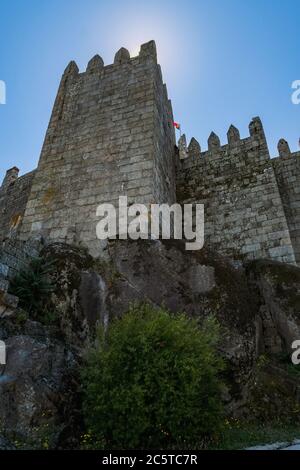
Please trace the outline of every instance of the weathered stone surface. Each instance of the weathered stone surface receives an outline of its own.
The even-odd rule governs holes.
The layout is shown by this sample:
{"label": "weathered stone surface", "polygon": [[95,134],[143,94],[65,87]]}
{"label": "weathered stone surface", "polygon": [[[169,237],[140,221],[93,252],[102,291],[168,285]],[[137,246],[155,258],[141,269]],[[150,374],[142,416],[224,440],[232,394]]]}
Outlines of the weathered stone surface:
{"label": "weathered stone surface", "polygon": [[273,165],[279,190],[281,197],[289,229],[289,232],[293,247],[297,264],[300,265],[300,222],[299,224],[300,216],[300,194],[299,190],[300,186],[300,151],[295,153],[285,154],[284,158],[281,156],[277,158],[273,158],[271,161]]}
{"label": "weathered stone surface", "polygon": [[27,448],[51,448],[59,446],[60,439],[65,428],[71,424],[76,408],[72,409],[74,402],[73,397],[77,390],[74,371],[77,367],[75,356],[68,350],[64,344],[52,338],[46,330],[42,330],[44,334],[38,337],[34,337],[34,330],[28,326],[31,333],[27,335],[19,335],[6,338],[7,356],[7,363],[4,371],[0,377],[0,413],[1,429],[5,430],[5,435],[22,443]]}
{"label": "weathered stone surface", "polygon": [[[84,248],[57,243],[44,247],[41,254],[54,265],[52,276],[56,287],[52,297],[52,304],[58,314],[59,320],[57,326],[51,328],[29,320],[22,321],[16,319],[24,314],[17,309],[13,317],[0,321],[0,338],[6,342],[8,362],[0,378],[0,421],[5,423],[6,437],[17,436],[30,448],[29,440],[34,439],[38,446],[42,446],[40,436],[46,423],[50,425],[49,446],[54,448],[78,446],[81,422],[77,375],[80,358],[87,345],[93,341],[97,324],[102,324],[106,327],[114,318],[122,316],[133,302],[147,302],[156,307],[162,306],[175,313],[183,312],[201,321],[209,315],[215,315],[221,326],[221,338],[219,349],[226,362],[225,378],[227,386],[223,396],[227,411],[234,415],[249,413],[248,402],[253,399],[253,377],[257,356],[262,353],[276,354],[290,351],[291,341],[300,335],[299,301],[300,295],[300,268],[268,261],[248,263],[245,268],[239,263],[233,263],[221,256],[206,249],[196,252],[187,252],[182,241],[147,241],[115,240],[108,244],[108,261],[94,260]],[[293,405],[294,385],[282,378],[290,394],[291,410]],[[278,395],[274,404],[270,408],[270,413],[277,409],[282,395]]]}
{"label": "weathered stone surface", "polygon": [[228,131],[228,145],[221,145],[219,137],[212,132],[208,140],[208,152],[202,152],[197,141],[193,137],[187,149],[185,135],[180,138],[178,154],[175,145],[172,107],[157,59],[155,41],[141,45],[139,56],[131,58],[128,51],[122,47],[116,54],[114,64],[104,67],[102,58],[97,55],[91,59],[85,73],[80,73],[75,62],[71,61],[63,74],[42,151],[38,170],[18,178],[18,168],[9,169],[0,190],[0,240],[20,238],[26,240],[36,235],[42,236],[48,241],[85,244],[96,258],[105,248],[105,243],[96,239],[97,208],[100,204],[109,202],[117,206],[119,195],[128,196],[128,203],[173,203],[177,203],[205,203],[206,244],[232,258],[262,259],[267,258],[289,263],[300,263],[300,201],[299,197],[300,171],[300,152],[291,153],[287,142],[282,138],[279,143],[280,157],[271,161],[260,117],[254,117],[249,125],[250,137],[241,140],[238,129],[231,125]]}
{"label": "weathered stone surface", "polygon": [[19,230],[20,226],[25,210],[35,173],[35,170],[19,178],[17,176],[16,172],[13,179],[9,178],[9,184],[7,179],[5,180],[0,188],[0,242],[6,238],[12,238],[16,236]]}
{"label": "weathered stone surface", "polygon": [[128,50],[125,48],[123,47],[119,49],[119,51],[115,54],[114,63],[116,65],[120,65],[126,63],[128,63],[130,60],[130,54]]}
{"label": "weathered stone surface", "polygon": [[144,300],[155,305],[164,306],[174,312],[185,312],[200,319],[210,314],[215,315],[222,325],[223,331],[221,347],[223,354],[228,362],[231,376],[231,381],[226,399],[233,409],[245,401],[247,396],[247,384],[251,375],[252,367],[256,352],[255,320],[258,308],[252,293],[247,286],[247,281],[243,270],[234,268],[224,259],[204,250],[194,253],[185,251],[183,243],[169,241],[159,242],[150,241],[128,242],[111,242],[109,250],[112,261],[119,274],[116,278],[112,292],[108,297],[110,316],[121,315],[127,310],[131,302]]}
{"label": "weathered stone surface", "polygon": [[188,158],[181,161],[177,169],[177,201],[184,204],[193,202],[204,204],[205,216],[205,244],[231,258],[261,259],[265,258],[293,264],[298,260],[299,242],[299,211],[300,203],[298,190],[300,174],[299,158],[279,159],[271,160],[260,119],[256,118],[250,124],[251,136],[240,140],[237,130],[231,126],[228,137],[230,144],[220,146],[219,138],[212,133],[209,140],[209,151],[201,153],[201,158]]}
{"label": "weathered stone surface", "polygon": [[107,289],[105,281],[101,275],[94,271],[90,272],[81,272],[81,282],[79,288],[79,299],[83,312],[84,316],[87,320],[88,324],[92,328],[99,324],[107,325],[108,321],[108,312],[106,303]]}
{"label": "weathered stone surface", "polygon": [[63,75],[65,76],[63,77],[72,77],[76,76],[79,72],[79,69],[75,61],[70,61],[65,70]]}
{"label": "weathered stone surface", "polygon": [[179,139],[178,142],[179,155],[180,159],[184,159],[188,157],[188,151],[187,146],[186,135],[184,134],[182,134]]}
{"label": "weathered stone surface", "polygon": [[220,147],[220,140],[218,136],[213,132],[212,131],[208,139],[208,150],[213,151],[218,150]]}
{"label": "weathered stone surface", "polygon": [[56,309],[58,315],[60,328],[67,342],[76,345],[81,348],[88,341],[90,332],[95,330],[95,325],[101,321],[102,290],[101,277],[93,270],[93,259],[85,250],[59,243],[54,243],[43,249],[42,256],[47,260],[53,262],[53,281],[56,286],[55,292],[52,294],[51,301],[53,309]]}
{"label": "weathered stone surface", "polygon": [[89,61],[86,72],[93,73],[101,71],[103,69],[104,65],[103,59],[97,54]]}
{"label": "weathered stone surface", "polygon": [[8,289],[9,285],[9,281],[5,278],[0,275],[0,293],[2,292],[6,292]]}
{"label": "weathered stone surface", "polygon": [[94,59],[87,72],[78,74],[75,64],[69,66],[61,82],[45,140],[38,169],[27,204],[25,217],[22,223],[21,238],[27,239],[38,233],[50,241],[85,244],[95,256],[99,256],[104,246],[96,237],[96,228],[99,218],[96,214],[97,207],[102,203],[110,202],[117,206],[120,195],[128,196],[128,203],[175,202],[175,134],[172,122],[172,109],[162,79],[160,67],[153,58],[156,44],[150,42],[142,47],[140,57],[130,58],[128,51],[123,48],[117,53],[114,65],[105,66],[100,73],[89,73],[99,59]]}
{"label": "weathered stone surface", "polygon": [[270,261],[262,261],[254,262],[250,264],[250,277],[257,285],[261,295],[260,316],[262,323],[260,333],[264,337],[259,343],[260,353],[268,352],[273,354],[284,353],[291,354],[293,341],[300,339],[300,268]]}
{"label": "weathered stone surface", "polygon": [[13,184],[17,179],[18,178],[19,170],[17,167],[10,168],[12,169],[7,170],[6,175],[2,183],[2,187],[4,188],[9,186]]}
{"label": "weathered stone surface", "polygon": [[196,157],[196,158],[201,156],[201,149],[200,145],[197,140],[193,137],[190,142],[188,148],[188,150],[189,156],[193,156]]}
{"label": "weathered stone surface", "polygon": [[[0,291],[0,319],[3,318],[13,315],[14,312],[18,305],[19,300],[16,296],[9,294],[6,292]],[[7,290],[8,286],[6,286]]]}
{"label": "weathered stone surface", "polygon": [[188,274],[190,288],[193,292],[201,294],[205,294],[211,291],[215,287],[215,283],[214,268],[210,266],[194,265],[188,270],[187,276]]}
{"label": "weathered stone surface", "polygon": [[152,40],[147,43],[141,45],[139,56],[141,58],[150,58],[154,60],[156,63],[157,59],[157,54],[155,41]]}
{"label": "weathered stone surface", "polygon": [[239,131],[235,126],[231,125],[229,128],[228,133],[227,131],[228,144],[232,145],[240,140],[240,135]]}
{"label": "weathered stone surface", "polygon": [[278,143],[278,148],[279,156],[285,158],[285,157],[289,157],[291,154],[290,148],[288,143],[286,140],[282,139],[280,139]]}
{"label": "weathered stone surface", "polygon": [[249,125],[249,130],[251,138],[252,137],[257,137],[260,139],[265,140],[265,136],[263,126],[260,118],[258,117],[254,117],[251,121]]}

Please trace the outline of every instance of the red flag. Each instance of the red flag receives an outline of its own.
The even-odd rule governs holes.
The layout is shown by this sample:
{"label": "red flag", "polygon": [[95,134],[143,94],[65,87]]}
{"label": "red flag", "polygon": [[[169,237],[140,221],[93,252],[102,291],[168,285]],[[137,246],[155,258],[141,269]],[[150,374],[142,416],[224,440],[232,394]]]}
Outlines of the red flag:
{"label": "red flag", "polygon": [[180,130],[180,124],[176,122],[173,122],[173,126],[177,129]]}

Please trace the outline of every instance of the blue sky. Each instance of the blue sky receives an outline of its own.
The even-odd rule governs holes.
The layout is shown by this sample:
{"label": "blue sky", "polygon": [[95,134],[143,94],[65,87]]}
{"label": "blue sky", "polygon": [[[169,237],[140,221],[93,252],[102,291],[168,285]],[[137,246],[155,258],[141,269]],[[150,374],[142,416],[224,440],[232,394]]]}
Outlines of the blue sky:
{"label": "blue sky", "polygon": [[99,53],[107,64],[112,63],[115,52],[123,45],[135,56],[141,43],[156,39],[159,59],[173,106],[175,120],[180,122],[188,137],[196,136],[205,151],[208,134],[213,130],[220,136],[222,142],[226,144],[226,133],[231,122],[239,128],[243,137],[248,135],[248,124],[252,117],[258,115],[262,118],[272,155],[277,155],[276,148],[279,138],[284,137],[289,141],[292,150],[298,150],[300,106],[291,103],[291,83],[300,78],[300,37],[299,30],[300,0],[164,0],[144,2],[133,0],[0,0],[0,79],[7,83],[7,105],[0,105],[0,179],[7,168],[17,164],[23,174],[36,166],[60,79],[66,65],[72,59],[76,60],[80,70],[84,70],[88,61],[95,53]]}

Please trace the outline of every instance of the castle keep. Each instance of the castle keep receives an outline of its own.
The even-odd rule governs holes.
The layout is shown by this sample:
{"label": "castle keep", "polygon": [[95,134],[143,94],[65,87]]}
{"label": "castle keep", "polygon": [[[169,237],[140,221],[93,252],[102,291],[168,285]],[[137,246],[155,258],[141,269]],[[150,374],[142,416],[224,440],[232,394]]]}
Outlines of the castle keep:
{"label": "castle keep", "polygon": [[172,108],[156,57],[155,43],[151,41],[141,46],[139,56],[132,58],[124,47],[118,51],[112,65],[104,66],[101,57],[95,56],[89,63],[85,72],[80,74],[76,63],[70,62],[62,77],[37,169],[19,178],[17,168],[9,169],[0,188],[0,241],[26,241],[41,235],[45,240],[85,244],[94,255],[99,254],[100,241],[96,239],[96,207],[106,201],[117,205],[120,194],[128,196],[129,202],[154,203],[205,203],[205,229],[206,243],[220,252],[233,258],[244,257],[248,259],[268,258],[293,264],[300,264],[300,152],[291,153],[287,142],[282,139],[278,143],[279,157],[271,159],[260,118],[254,118],[249,125],[249,137],[241,140],[238,129],[231,126],[228,132],[228,143],[224,146],[213,132],[208,139],[208,150],[203,152],[194,137],[187,147],[184,135],[176,147]]}

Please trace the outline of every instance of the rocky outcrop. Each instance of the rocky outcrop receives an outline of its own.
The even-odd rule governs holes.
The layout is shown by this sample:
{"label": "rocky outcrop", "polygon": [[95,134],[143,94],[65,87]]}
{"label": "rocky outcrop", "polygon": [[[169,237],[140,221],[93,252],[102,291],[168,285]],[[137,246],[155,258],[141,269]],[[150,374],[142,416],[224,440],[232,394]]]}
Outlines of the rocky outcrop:
{"label": "rocky outcrop", "polygon": [[52,282],[56,286],[49,303],[56,319],[53,324],[47,325],[43,317],[32,322],[27,313],[15,307],[8,317],[0,319],[0,339],[5,341],[7,349],[7,364],[0,369],[0,432],[14,444],[20,442],[27,448],[78,448],[82,423],[80,399],[79,366],[86,348],[93,343],[97,324],[106,326],[115,318],[122,316],[133,302],[148,302],[155,306],[162,306],[175,313],[184,312],[200,321],[212,313],[218,320],[221,326],[220,352],[226,361],[224,400],[229,414],[236,414],[247,408],[249,396],[253,396],[253,374],[259,353],[289,352],[292,339],[300,339],[299,297],[300,279],[300,268],[279,263],[262,261],[251,263],[244,266],[204,249],[198,252],[185,252],[184,243],[172,241],[110,241],[106,255],[107,261],[92,258],[84,248],[57,243],[44,247],[39,254],[52,263]]}
{"label": "rocky outcrop", "polygon": [[293,350],[291,347],[294,340],[300,340],[300,268],[286,264],[270,261],[261,260],[251,263],[248,267],[249,278],[257,287],[257,296],[261,302],[259,313],[259,352],[267,352],[275,354],[284,352],[289,353]]}
{"label": "rocky outcrop", "polygon": [[18,316],[1,323],[0,335],[5,341],[7,352],[7,362],[5,366],[1,366],[0,385],[0,416],[1,430],[19,445],[28,448],[49,448],[63,446],[72,446],[72,438],[64,439],[66,429],[70,430],[76,426],[75,420],[76,412],[76,394],[78,387],[78,359],[75,352],[62,341],[58,340],[55,332],[39,323],[26,320],[22,325]]}
{"label": "rocky outcrop", "polygon": [[0,450],[16,450],[16,448],[12,443],[2,436],[0,434]]}

